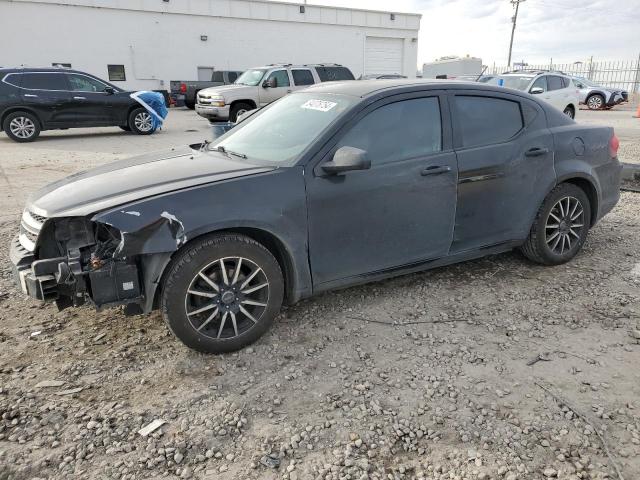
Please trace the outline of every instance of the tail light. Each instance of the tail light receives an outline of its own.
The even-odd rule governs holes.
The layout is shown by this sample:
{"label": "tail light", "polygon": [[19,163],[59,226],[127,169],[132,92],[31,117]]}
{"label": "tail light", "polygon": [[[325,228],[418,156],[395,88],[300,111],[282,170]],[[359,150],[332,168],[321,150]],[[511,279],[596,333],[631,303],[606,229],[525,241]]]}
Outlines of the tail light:
{"label": "tail light", "polygon": [[180,93],[186,93],[187,89],[187,87],[185,83],[181,83],[180,86]]}
{"label": "tail light", "polygon": [[610,154],[611,158],[617,157],[617,153],[619,148],[619,141],[618,137],[614,133],[611,138],[609,144]]}

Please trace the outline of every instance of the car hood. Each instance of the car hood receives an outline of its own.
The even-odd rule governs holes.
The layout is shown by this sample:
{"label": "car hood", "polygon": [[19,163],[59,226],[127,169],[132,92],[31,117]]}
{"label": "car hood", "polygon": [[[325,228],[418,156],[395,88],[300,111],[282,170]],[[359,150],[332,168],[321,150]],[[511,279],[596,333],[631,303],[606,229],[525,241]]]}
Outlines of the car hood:
{"label": "car hood", "polygon": [[218,95],[222,95],[223,97],[226,95],[232,95],[234,96],[240,94],[245,91],[255,91],[256,87],[254,86],[233,84],[227,85],[214,87],[210,87],[199,91],[199,94]]}
{"label": "car hood", "polygon": [[256,165],[244,160],[235,160],[215,151],[198,152],[187,147],[135,157],[74,174],[44,187],[32,194],[27,203],[27,208],[35,214],[47,217],[85,216],[106,209],[148,197],[195,186],[270,171],[276,168]]}

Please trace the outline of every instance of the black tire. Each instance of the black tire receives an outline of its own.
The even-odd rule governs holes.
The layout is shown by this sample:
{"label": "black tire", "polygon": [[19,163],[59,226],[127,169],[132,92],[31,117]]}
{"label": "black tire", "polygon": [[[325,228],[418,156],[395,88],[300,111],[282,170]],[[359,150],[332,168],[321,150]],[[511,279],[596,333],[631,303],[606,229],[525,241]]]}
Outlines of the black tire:
{"label": "black tire", "polygon": [[[562,183],[554,188],[546,197],[537,214],[527,239],[520,249],[527,258],[537,263],[545,265],[557,265],[565,263],[572,259],[581,249],[586,239],[591,222],[591,207],[589,199],[585,192],[579,187],[570,183]],[[565,203],[558,207],[558,202],[569,199],[568,208]],[[581,209],[583,215],[575,217]],[[564,236],[569,237],[569,241],[561,238]],[[568,218],[575,218],[569,224]],[[560,247],[558,236],[563,243]],[[567,214],[563,213],[566,208]]]}
{"label": "black tire", "polygon": [[131,128],[127,125],[122,125],[118,127],[124,131],[130,132],[131,130]]}
{"label": "black tire", "polygon": [[[177,254],[168,267],[161,294],[161,312],[170,330],[188,347],[203,353],[223,353],[237,350],[254,342],[264,334],[280,311],[284,294],[284,282],[282,272],[276,259],[264,246],[246,236],[228,233],[209,235],[188,244]],[[225,275],[221,272],[220,263],[225,266]],[[218,291],[211,287],[212,282],[218,286]],[[227,275],[227,282],[222,276]]]}
{"label": "black tire", "polygon": [[[151,134],[156,130],[153,127],[153,122],[150,114],[144,107],[140,107],[132,110],[129,115],[128,120],[128,126],[132,132],[141,135],[147,135]],[[143,124],[143,118],[145,119]]]}
{"label": "black tire", "polygon": [[231,107],[229,118],[229,121],[236,122],[238,115],[247,111],[254,109],[254,107],[247,103],[240,102],[235,104]]}
{"label": "black tire", "polygon": [[189,109],[194,110],[195,108],[195,102],[185,101],[185,106]]}
{"label": "black tire", "polygon": [[575,110],[573,106],[571,105],[567,105],[564,110],[563,113],[568,116],[572,119],[575,119]]}
{"label": "black tire", "polygon": [[602,95],[598,94],[593,94],[588,97],[585,102],[587,106],[590,110],[597,110],[605,108],[605,99]]}
{"label": "black tire", "polygon": [[22,143],[31,142],[37,139],[41,131],[39,119],[32,113],[24,111],[17,111],[9,114],[5,119],[3,125],[3,129],[9,138],[17,142]]}

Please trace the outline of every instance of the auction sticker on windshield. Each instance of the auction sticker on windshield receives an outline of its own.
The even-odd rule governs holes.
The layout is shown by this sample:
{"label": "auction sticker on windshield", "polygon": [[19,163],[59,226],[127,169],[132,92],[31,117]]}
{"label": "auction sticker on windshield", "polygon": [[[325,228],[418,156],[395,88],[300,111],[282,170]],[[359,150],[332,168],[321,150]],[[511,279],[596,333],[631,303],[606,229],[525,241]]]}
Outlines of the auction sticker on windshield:
{"label": "auction sticker on windshield", "polygon": [[301,107],[302,108],[315,110],[325,112],[329,111],[337,105],[337,103],[329,101],[311,99],[304,103]]}

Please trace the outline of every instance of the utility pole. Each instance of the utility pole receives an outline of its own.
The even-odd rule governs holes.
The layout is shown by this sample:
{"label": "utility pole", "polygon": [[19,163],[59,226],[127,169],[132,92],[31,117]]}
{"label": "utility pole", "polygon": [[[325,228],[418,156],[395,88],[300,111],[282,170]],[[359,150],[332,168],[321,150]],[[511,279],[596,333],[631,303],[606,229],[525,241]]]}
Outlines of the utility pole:
{"label": "utility pole", "polygon": [[508,60],[508,66],[512,65],[511,64],[512,49],[514,36],[519,8],[519,4],[526,0],[510,0],[510,4],[515,5],[515,13],[512,19],[512,29],[509,49]]}

